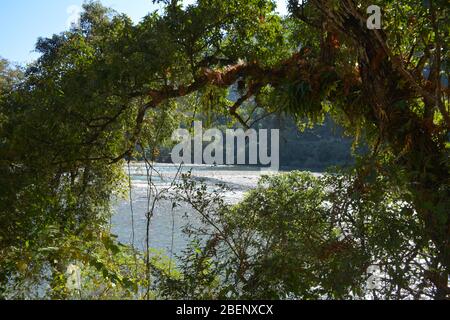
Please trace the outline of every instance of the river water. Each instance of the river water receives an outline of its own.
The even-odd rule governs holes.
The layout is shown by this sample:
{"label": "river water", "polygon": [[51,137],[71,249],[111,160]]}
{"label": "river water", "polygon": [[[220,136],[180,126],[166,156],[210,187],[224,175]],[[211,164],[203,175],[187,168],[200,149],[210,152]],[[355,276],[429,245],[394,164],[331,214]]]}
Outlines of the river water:
{"label": "river water", "polygon": [[[242,199],[245,193],[256,186],[259,179],[264,174],[259,168],[228,166],[188,165],[181,168],[175,165],[167,164],[155,164],[152,176],[152,181],[158,190],[169,188],[178,172],[186,173],[191,170],[193,179],[203,181],[207,186],[212,188],[219,184],[226,184],[231,190],[222,194],[227,203],[235,203]],[[112,219],[112,232],[117,235],[120,243],[133,244],[139,250],[145,250],[147,223],[146,214],[148,210],[148,183],[147,168],[145,163],[138,162],[130,164],[131,190],[131,200],[120,201],[115,207],[115,214]],[[172,210],[172,200],[159,200],[156,205],[150,226],[149,241],[150,247],[162,251],[168,255],[181,253],[186,246],[189,240],[181,231],[187,222],[194,223],[199,220],[195,212],[187,205],[183,205]],[[124,169],[128,172],[128,167]]]}

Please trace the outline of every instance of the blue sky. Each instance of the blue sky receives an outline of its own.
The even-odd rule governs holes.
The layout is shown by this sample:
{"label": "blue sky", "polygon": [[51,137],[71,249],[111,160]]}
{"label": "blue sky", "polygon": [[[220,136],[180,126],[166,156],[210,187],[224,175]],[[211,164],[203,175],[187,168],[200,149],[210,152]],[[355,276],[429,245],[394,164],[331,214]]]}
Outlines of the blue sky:
{"label": "blue sky", "polygon": [[[35,43],[38,37],[48,37],[55,33],[58,33],[67,29],[70,22],[77,13],[84,0],[0,0],[0,56],[14,62],[23,64],[31,61],[37,57],[37,53],[33,52]],[[151,0],[100,0],[104,5],[112,8],[119,12],[127,13],[136,23],[149,12],[158,9],[159,5],[154,5]],[[286,12],[285,6],[286,0],[276,0],[279,4],[279,12],[284,13]]]}

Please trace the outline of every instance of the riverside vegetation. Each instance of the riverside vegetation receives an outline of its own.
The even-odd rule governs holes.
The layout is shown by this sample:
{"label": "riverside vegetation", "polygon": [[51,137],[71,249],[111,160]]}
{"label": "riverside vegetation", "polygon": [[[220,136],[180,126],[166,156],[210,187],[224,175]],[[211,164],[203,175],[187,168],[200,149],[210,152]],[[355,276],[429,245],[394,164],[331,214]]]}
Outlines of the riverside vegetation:
{"label": "riverside vegetation", "polygon": [[[164,299],[168,298],[201,299],[238,298],[287,299],[449,299],[450,244],[449,99],[449,8],[447,0],[364,1],[332,0],[289,1],[289,16],[281,17],[275,11],[275,3],[267,0],[201,0],[184,8],[179,0],[164,0],[164,11],[150,13],[136,25],[127,16],[112,11],[95,2],[85,2],[79,26],[37,42],[40,58],[22,70],[0,61],[0,297],[8,299]],[[265,178],[236,205],[225,205],[218,189],[212,192],[185,174],[173,183],[171,193],[152,193],[149,202],[168,196],[176,207],[184,202],[197,211],[203,225],[185,227],[192,240],[182,256],[171,259],[149,248],[144,252],[118,242],[108,227],[115,199],[127,196],[129,182],[123,168],[129,160],[143,159],[152,173],[151,164],[169,144],[172,131],[180,126],[189,127],[195,118],[229,127],[256,127],[263,122],[284,117],[303,129],[332,120],[352,142],[355,161],[339,161],[346,167],[332,169],[321,177],[295,171]],[[376,3],[382,8],[382,29],[368,30],[366,8]],[[79,285],[69,285],[74,276],[67,270],[80,270]],[[230,99],[230,91],[237,92],[236,99]],[[150,207],[146,223],[152,223]]]}

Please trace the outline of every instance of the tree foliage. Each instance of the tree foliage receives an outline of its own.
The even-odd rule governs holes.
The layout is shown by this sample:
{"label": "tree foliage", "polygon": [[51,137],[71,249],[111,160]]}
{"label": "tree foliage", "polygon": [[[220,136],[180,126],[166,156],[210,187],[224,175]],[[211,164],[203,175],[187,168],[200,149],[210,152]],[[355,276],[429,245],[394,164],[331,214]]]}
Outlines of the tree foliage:
{"label": "tree foliage", "polygon": [[[139,150],[164,144],[171,131],[198,111],[230,115],[240,126],[249,127],[242,115],[242,105],[251,98],[265,112],[281,111],[294,115],[300,126],[320,122],[328,115],[345,128],[347,134],[367,143],[371,151],[353,177],[356,181],[372,181],[363,185],[370,197],[358,199],[354,213],[372,221],[368,237],[387,230],[401,231],[407,217],[418,246],[426,243],[431,266],[420,274],[419,286],[427,283],[435,298],[447,298],[450,261],[450,240],[449,137],[450,121],[448,79],[449,43],[448,3],[444,0],[375,1],[383,9],[383,30],[368,30],[366,9],[373,1],[329,0],[289,1],[290,16],[281,18],[275,11],[275,2],[267,0],[199,0],[196,4],[183,7],[181,1],[165,1],[164,12],[149,14],[137,25],[126,16],[112,11],[95,2],[85,3],[80,26],[46,39],[39,39],[36,48],[42,56],[28,68],[20,82],[1,61],[0,104],[0,289],[4,292],[13,286],[49,281],[53,297],[66,297],[56,288],[67,265],[93,255],[91,241],[108,255],[112,251],[98,235],[107,231],[113,200],[124,194],[122,162],[138,155]],[[284,216],[285,211],[270,207],[281,219],[256,219],[255,224],[263,235],[273,231],[281,242],[271,244],[274,271],[293,267],[297,258],[305,266],[328,268],[325,278],[315,277],[279,278],[269,271],[261,273],[272,286],[261,288],[257,279],[248,284],[256,295],[272,297],[285,293],[306,297],[317,297],[326,293],[313,290],[317,284],[332,297],[348,297],[350,288],[360,295],[361,283],[357,274],[368,259],[387,257],[395,266],[389,277],[396,280],[397,293],[385,290],[385,297],[404,297],[408,272],[395,259],[402,239],[386,244],[376,244],[367,252],[356,245],[339,255],[333,253],[320,265],[316,265],[321,246],[331,245],[337,235],[326,230],[330,217],[324,217],[325,207],[308,208],[313,204],[309,191],[299,191],[291,204],[287,198],[280,199],[279,205],[292,205],[294,215]],[[290,183],[310,186],[320,200],[325,192],[311,177],[282,178],[268,182],[276,185],[263,192],[261,201],[271,200],[271,190]],[[322,234],[309,249],[297,241],[312,236],[298,220],[301,215],[315,220],[309,231]],[[394,202],[395,208],[387,207],[396,193],[408,195],[407,208]],[[379,194],[377,182],[386,180],[393,195]],[[241,93],[236,102],[228,99],[231,87],[237,83]],[[287,221],[293,222],[292,234],[285,239],[283,227]],[[237,211],[251,209],[252,199],[247,198]],[[87,258],[86,262],[102,273],[102,266]],[[289,252],[298,250],[303,256],[282,254],[286,248]],[[343,257],[356,259],[355,265],[348,265]],[[291,281],[297,288],[286,286],[280,291],[275,290]],[[366,228],[358,225],[355,237]],[[418,254],[405,244],[401,249]],[[304,204],[306,208],[297,208],[295,201]],[[258,263],[266,263],[265,257],[258,257]],[[282,188],[288,198],[290,188]],[[342,199],[354,199],[348,194]]]}
{"label": "tree foliage", "polygon": [[224,190],[219,188],[213,193],[206,191],[205,185],[196,183],[187,174],[180,185],[176,199],[190,204],[202,219],[201,226],[190,226],[185,231],[192,237],[192,244],[181,269],[183,277],[176,281],[161,280],[169,297],[182,298],[196,296],[218,299],[228,298],[249,299],[414,299],[434,298],[437,290],[430,277],[433,272],[444,272],[445,266],[437,265],[434,258],[438,251],[427,239],[423,223],[414,208],[413,195],[404,187],[385,177],[358,177],[356,169],[344,171],[334,171],[321,176],[294,171],[283,174],[263,177],[257,188],[248,193],[243,201],[231,207],[223,203],[220,194]]}

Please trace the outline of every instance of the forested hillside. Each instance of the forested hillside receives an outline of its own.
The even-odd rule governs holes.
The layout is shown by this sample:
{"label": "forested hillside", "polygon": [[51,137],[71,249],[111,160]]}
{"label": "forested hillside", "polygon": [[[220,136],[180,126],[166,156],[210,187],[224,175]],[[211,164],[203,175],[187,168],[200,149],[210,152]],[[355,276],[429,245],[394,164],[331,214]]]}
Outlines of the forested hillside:
{"label": "forested hillside", "polygon": [[[317,124],[312,128],[304,128],[300,129],[295,121],[290,117],[286,115],[272,115],[259,122],[257,127],[268,129],[280,129],[280,162],[281,168],[285,170],[290,169],[309,170],[319,172],[324,172],[328,167],[339,166],[347,167],[355,162],[352,152],[353,139],[344,136],[343,129],[340,127],[329,118],[321,124]],[[171,146],[160,146],[156,162],[171,163]],[[357,153],[362,152],[359,149]],[[143,160],[140,156],[138,159]]]}

